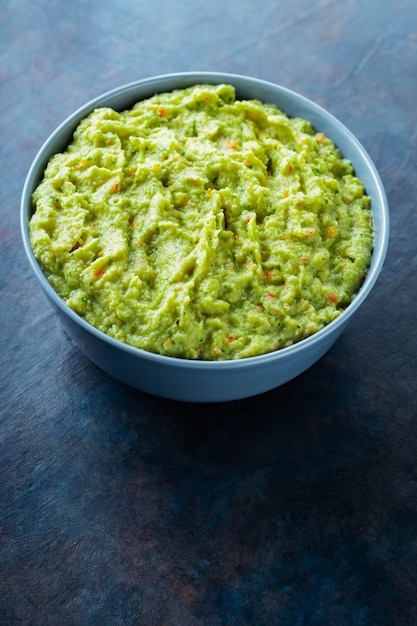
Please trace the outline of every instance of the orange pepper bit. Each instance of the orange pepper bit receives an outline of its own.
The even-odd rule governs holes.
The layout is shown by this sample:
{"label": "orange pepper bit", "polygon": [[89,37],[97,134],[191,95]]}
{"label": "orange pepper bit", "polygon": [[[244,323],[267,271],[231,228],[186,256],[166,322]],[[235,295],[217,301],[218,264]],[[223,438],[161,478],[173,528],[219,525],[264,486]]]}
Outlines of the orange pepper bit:
{"label": "orange pepper bit", "polygon": [[158,107],[157,112],[157,114],[161,117],[162,117],[166,116],[168,112],[166,108],[161,106],[162,107]]}
{"label": "orange pepper bit", "polygon": [[117,193],[119,191],[120,187],[120,186],[119,182],[116,182],[111,189],[112,194],[113,193]]}
{"label": "orange pepper bit", "polygon": [[75,169],[80,170],[85,169],[88,165],[88,161],[86,158],[82,158],[79,163],[75,168]]}
{"label": "orange pepper bit", "polygon": [[231,140],[227,140],[225,143],[226,146],[234,150],[238,149],[238,147],[235,141]]}
{"label": "orange pepper bit", "polygon": [[336,236],[338,233],[339,232],[337,227],[335,226],[331,226],[333,227],[329,227],[326,232],[327,236],[332,237]]}
{"label": "orange pepper bit", "polygon": [[329,293],[328,295],[327,293],[327,298],[329,302],[333,302],[333,303],[337,302],[337,295],[333,293]]}

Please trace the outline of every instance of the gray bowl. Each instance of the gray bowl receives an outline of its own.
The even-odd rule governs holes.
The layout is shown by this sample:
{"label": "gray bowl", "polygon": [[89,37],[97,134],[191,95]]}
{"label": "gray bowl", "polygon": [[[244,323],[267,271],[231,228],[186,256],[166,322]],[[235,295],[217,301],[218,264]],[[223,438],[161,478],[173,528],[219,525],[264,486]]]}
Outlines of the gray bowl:
{"label": "gray bowl", "polygon": [[[21,203],[21,227],[24,247],[32,269],[46,295],[58,314],[64,328],[72,340],[87,357],[110,375],[135,388],[159,396],[177,400],[200,402],[228,401],[256,395],[281,385],[305,371],[326,353],[364,302],[373,287],[382,268],[387,249],[389,232],[389,216],[387,200],[378,172],[366,151],[345,126],[322,108],[300,95],[280,86],[257,79],[232,74],[205,72],[187,72],[153,77],[123,86],[98,97],[83,106],[64,121],[45,142],[32,164],[25,183]],[[71,310],[55,292],[43,273],[31,249],[28,226],[32,211],[31,195],[42,177],[47,162],[52,155],[66,148],[78,123],[96,107],[106,106],[119,110],[129,109],[136,102],[157,93],[190,86],[199,83],[228,83],[235,86],[238,98],[259,100],[275,104],[290,116],[298,116],[311,122],[317,131],[325,133],[339,148],[343,155],[352,162],[358,177],[362,180],[370,197],[375,229],[375,243],[370,269],[360,290],[352,302],[337,319],[315,334],[289,347],[263,355],[239,360],[210,362],[174,358],[151,353],[123,344],[93,327]]]}

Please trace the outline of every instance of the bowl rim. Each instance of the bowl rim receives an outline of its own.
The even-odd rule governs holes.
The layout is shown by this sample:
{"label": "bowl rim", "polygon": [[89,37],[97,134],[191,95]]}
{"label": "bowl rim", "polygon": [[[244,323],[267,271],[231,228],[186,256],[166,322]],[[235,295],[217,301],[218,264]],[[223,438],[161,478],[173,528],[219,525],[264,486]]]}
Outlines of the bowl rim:
{"label": "bowl rim", "polygon": [[[331,113],[310,99],[286,87],[259,78],[233,73],[210,71],[187,71],[157,75],[133,81],[107,91],[89,100],[64,119],[42,144],[33,161],[26,177],[21,198],[20,213],[20,226],[24,249],[30,265],[44,291],[58,309],[89,334],[114,348],[144,359],[169,366],[188,368],[200,368],[206,371],[235,369],[284,359],[290,354],[294,356],[321,342],[344,327],[370,293],[382,269],[388,248],[389,238],[389,211],[387,197],[379,174],[373,161],[361,143],[342,122]],[[79,122],[94,109],[110,99],[144,87],[156,87],[151,93],[158,93],[158,84],[165,92],[203,82],[210,84],[228,83],[234,85],[241,83],[254,87],[267,88],[308,108],[322,119],[326,120],[355,146],[373,180],[378,196],[376,203],[380,209],[380,232],[372,253],[371,263],[364,281],[359,290],[348,305],[339,316],[315,333],[289,346],[266,353],[239,359],[217,360],[212,361],[169,356],[144,350],[122,342],[99,330],[73,311],[56,292],[47,279],[33,253],[29,235],[29,223],[32,212],[32,193],[42,176],[47,162],[54,153],[50,151],[51,145],[64,131],[72,133]],[[162,85],[168,82],[181,80],[188,84],[183,87],[163,88]]]}

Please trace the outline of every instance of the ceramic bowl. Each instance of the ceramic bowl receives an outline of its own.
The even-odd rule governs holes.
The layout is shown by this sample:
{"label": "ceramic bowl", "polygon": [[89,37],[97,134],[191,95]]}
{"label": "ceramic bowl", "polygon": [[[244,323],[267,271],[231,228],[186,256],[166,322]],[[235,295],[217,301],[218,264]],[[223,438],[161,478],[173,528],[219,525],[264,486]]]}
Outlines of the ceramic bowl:
{"label": "ceramic bowl", "polygon": [[[28,173],[23,192],[21,206],[21,223],[23,242],[32,269],[43,290],[56,311],[65,329],[72,340],[87,357],[110,375],[131,386],[154,395],[182,401],[201,402],[216,402],[240,399],[265,392],[283,384],[299,375],[324,355],[334,343],[365,301],[374,285],[381,270],[387,250],[389,227],[389,214],[386,196],[378,173],[371,159],[360,143],[340,121],[315,103],[281,86],[250,77],[222,73],[202,72],[186,72],[153,77],[125,85],[98,97],[84,105],[64,121],[50,136],[39,151]],[[47,162],[52,155],[66,148],[78,123],[96,107],[106,106],[119,110],[129,109],[136,102],[157,93],[190,86],[200,83],[228,83],[235,86],[238,99],[256,99],[276,105],[291,117],[297,116],[310,121],[317,131],[325,133],[338,147],[344,156],[352,162],[357,176],[362,180],[370,197],[375,229],[375,242],[370,269],[360,290],[351,303],[337,319],[315,334],[289,347],[263,355],[239,360],[210,362],[189,360],[158,355],[126,345],[97,330],[80,317],[65,304],[52,288],[35,258],[30,243],[28,226],[32,211],[31,195],[42,177]]]}

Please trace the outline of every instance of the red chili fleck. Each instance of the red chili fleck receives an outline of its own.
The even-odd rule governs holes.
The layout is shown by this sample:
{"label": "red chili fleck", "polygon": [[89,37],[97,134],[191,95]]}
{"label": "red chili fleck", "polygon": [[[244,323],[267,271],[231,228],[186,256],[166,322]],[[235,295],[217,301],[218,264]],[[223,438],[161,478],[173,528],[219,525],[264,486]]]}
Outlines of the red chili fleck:
{"label": "red chili fleck", "polygon": [[327,294],[327,299],[331,302],[336,302],[337,300],[337,295],[332,293],[328,293],[330,294]]}
{"label": "red chili fleck", "polygon": [[266,279],[268,280],[272,279],[272,273],[270,271],[266,271],[265,274]]}
{"label": "red chili fleck", "polygon": [[276,296],[276,295],[270,292],[269,292],[265,295],[267,295],[267,297],[271,298],[275,298]]}
{"label": "red chili fleck", "polygon": [[112,192],[115,193],[119,191],[119,188],[120,186],[118,182],[116,182],[112,188]]}
{"label": "red chili fleck", "polygon": [[307,258],[305,257],[301,257],[301,259],[300,259],[302,263],[307,263]]}

